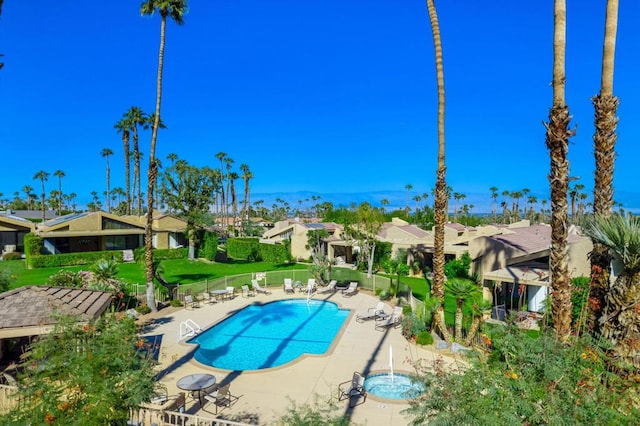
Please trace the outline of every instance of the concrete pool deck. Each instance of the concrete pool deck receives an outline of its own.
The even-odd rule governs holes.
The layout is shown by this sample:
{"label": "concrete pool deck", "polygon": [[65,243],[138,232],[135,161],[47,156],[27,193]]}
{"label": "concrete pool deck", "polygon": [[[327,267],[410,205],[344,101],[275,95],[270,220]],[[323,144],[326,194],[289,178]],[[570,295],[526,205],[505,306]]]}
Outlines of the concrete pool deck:
{"label": "concrete pool deck", "polygon": [[[195,373],[207,373],[215,375],[218,383],[230,384],[230,392],[235,397],[232,406],[218,409],[218,417],[245,423],[268,425],[286,412],[293,400],[297,405],[313,402],[316,396],[324,403],[331,397],[339,406],[338,413],[349,417],[352,423],[364,425],[406,425],[410,419],[399,413],[409,406],[405,403],[390,403],[369,395],[365,402],[349,409],[347,400],[337,402],[338,383],[350,380],[355,370],[366,375],[375,371],[389,371],[389,346],[393,347],[394,367],[396,371],[413,372],[413,363],[419,360],[430,362],[440,358],[447,364],[455,362],[456,358],[410,343],[402,336],[400,328],[376,332],[373,321],[358,323],[354,314],[348,317],[345,325],[328,353],[320,356],[305,356],[283,366],[259,371],[235,371],[223,370],[203,365],[193,359],[194,345],[185,343],[188,338],[180,338],[181,323],[189,319],[205,330],[234,312],[252,303],[263,303],[290,298],[306,298],[305,293],[286,294],[281,290],[272,288],[272,294],[244,298],[238,293],[234,299],[212,304],[206,304],[194,309],[179,309],[162,316],[162,310],[145,328],[145,336],[162,336],[158,368],[161,383],[166,386],[169,395],[176,395],[179,391],[176,384],[181,377]],[[313,295],[316,300],[326,299],[354,312],[363,312],[376,305],[378,299],[368,292],[362,291],[350,297],[343,297],[340,292],[330,295]],[[214,418],[214,406],[206,403],[203,411],[194,399],[188,399],[186,412]],[[391,312],[392,306],[387,304],[385,310]]]}

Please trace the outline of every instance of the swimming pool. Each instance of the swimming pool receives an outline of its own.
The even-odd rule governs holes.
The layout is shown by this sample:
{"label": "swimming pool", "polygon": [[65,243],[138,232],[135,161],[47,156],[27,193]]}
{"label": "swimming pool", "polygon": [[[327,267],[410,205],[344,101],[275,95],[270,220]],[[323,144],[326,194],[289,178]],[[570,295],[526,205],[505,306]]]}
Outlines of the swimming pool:
{"label": "swimming pool", "polygon": [[200,363],[222,369],[241,371],[250,370],[257,370],[276,367],[292,361],[304,354],[324,354],[329,348],[351,311],[339,308],[334,302],[300,299],[278,301],[261,305],[257,304],[248,306],[187,342],[200,345],[193,356]]}

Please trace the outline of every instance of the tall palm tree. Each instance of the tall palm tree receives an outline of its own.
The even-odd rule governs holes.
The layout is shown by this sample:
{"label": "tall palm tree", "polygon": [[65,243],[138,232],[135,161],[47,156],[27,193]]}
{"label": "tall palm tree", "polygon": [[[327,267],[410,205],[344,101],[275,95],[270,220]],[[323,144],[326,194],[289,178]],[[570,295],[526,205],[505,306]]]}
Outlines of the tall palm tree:
{"label": "tall palm tree", "polygon": [[229,157],[226,157],[224,160],[226,167],[227,172],[226,175],[227,180],[226,185],[226,198],[227,202],[224,207],[225,209],[225,219],[227,227],[229,226],[228,220],[229,216],[230,194],[230,188],[231,180],[230,178],[232,165],[235,161]]}
{"label": "tall palm tree", "polygon": [[408,184],[404,186],[407,191],[407,196],[406,205],[405,209],[408,215],[409,210],[410,196],[411,189],[413,189],[413,185],[412,184]]}
{"label": "tall palm tree", "polygon": [[154,294],[154,283],[152,233],[154,189],[157,175],[157,165],[155,159],[156,144],[161,115],[162,81],[167,16],[179,25],[183,25],[183,15],[187,12],[186,0],[148,0],[141,4],[141,15],[152,15],[157,12],[161,15],[160,42],[158,61],[157,84],[155,113],[150,146],[148,174],[147,205],[147,217],[145,231],[145,267],[147,283],[147,302],[152,311],[157,311]]}
{"label": "tall palm tree", "polygon": [[57,214],[60,215],[63,207],[62,196],[62,179],[66,176],[64,171],[60,170],[56,170],[54,173],[54,176],[58,177],[59,188],[58,189],[58,209]]}
{"label": "tall palm tree", "polygon": [[137,201],[137,209],[136,214],[140,216],[142,212],[141,185],[141,172],[140,170],[141,154],[139,147],[139,135],[138,130],[139,126],[146,125],[147,117],[140,107],[132,106],[124,115],[129,125],[133,135],[133,149],[134,171],[134,186],[135,190],[134,194]]}
{"label": "tall palm tree", "polygon": [[34,181],[35,180],[40,180],[41,182],[41,204],[42,218],[42,222],[46,221],[45,220],[45,181],[47,181],[49,176],[49,173],[45,171],[42,170],[38,172],[33,176]]}
{"label": "tall palm tree", "polygon": [[125,214],[127,215],[131,214],[131,188],[130,183],[131,179],[130,166],[130,132],[131,126],[128,119],[124,118],[117,122],[114,126],[118,133],[122,133],[122,138],[124,151],[125,167],[125,177],[126,199],[126,210]]}
{"label": "tall palm tree", "polygon": [[[143,126],[144,130],[152,129],[155,122],[155,113],[152,113],[144,117],[141,123]],[[161,169],[162,165],[160,160],[156,158],[155,160],[156,170],[156,183],[154,183],[154,188],[157,188],[157,178],[159,174],[159,169]],[[159,118],[158,125],[158,129],[166,129],[167,127],[163,121]],[[138,211],[142,212],[142,196],[138,196]],[[141,188],[140,181],[140,177],[138,177],[138,188]]]}
{"label": "tall palm tree", "polygon": [[239,176],[236,172],[230,172],[229,175],[230,191],[230,195],[232,207],[232,221],[233,219],[232,225],[235,236],[237,217],[237,199],[235,187],[235,180],[237,180]]}
{"label": "tall palm tree", "polygon": [[101,156],[106,159],[106,188],[107,210],[109,212],[111,212],[111,208],[110,197],[111,193],[110,186],[110,167],[109,156],[113,155],[113,151],[109,148],[104,148],[101,152]]}
{"label": "tall palm tree", "polygon": [[611,214],[607,216],[596,216],[585,224],[585,231],[595,244],[599,245],[609,252],[609,256],[620,261],[622,268],[621,272],[605,294],[599,324],[601,336],[613,343],[615,355],[623,361],[634,366],[637,372],[640,367],[640,218]]}
{"label": "tall palm tree", "polygon": [[221,188],[220,195],[221,199],[218,208],[218,213],[221,217],[224,212],[225,199],[224,186],[225,173],[224,172],[224,161],[228,155],[224,152],[218,152],[215,156],[220,162],[220,190]]}
{"label": "tall palm tree", "polygon": [[250,197],[250,193],[249,182],[253,175],[246,163],[240,164],[240,169],[242,173],[242,178],[244,182],[244,192],[242,212],[242,222],[249,221]]}
{"label": "tall palm tree", "polygon": [[493,222],[495,225],[496,221],[496,203],[498,195],[498,188],[494,186],[493,186],[489,188],[491,192],[492,206],[492,212]]}
{"label": "tall palm tree", "polygon": [[27,206],[27,207],[30,211],[32,208],[31,191],[32,193],[33,189],[31,186],[27,185],[25,185],[22,189],[22,190],[25,194]]}
{"label": "tall palm tree", "polygon": [[[595,132],[594,136],[595,176],[593,208],[594,214],[603,217],[609,217],[613,209],[613,177],[615,157],[616,132],[618,119],[616,115],[619,101],[613,94],[614,66],[618,15],[618,0],[607,0],[601,76],[601,83],[600,94],[592,98],[595,110]],[[604,301],[604,297],[609,287],[609,272],[610,259],[608,249],[596,243],[590,257],[591,267],[590,305],[592,310],[589,316],[589,329],[598,332],[598,321]]]}
{"label": "tall palm tree", "polygon": [[554,0],[553,84],[553,105],[549,112],[549,122],[545,123],[546,131],[546,144],[550,154],[550,167],[549,180],[551,188],[551,230],[550,269],[552,293],[552,310],[553,322],[557,337],[561,340],[567,340],[571,331],[571,283],[568,266],[568,248],[567,243],[568,231],[568,208],[567,197],[569,178],[569,164],[567,158],[569,137],[574,133],[568,128],[571,118],[565,100],[565,61],[566,39],[566,0]]}
{"label": "tall palm tree", "polygon": [[447,215],[447,209],[449,193],[446,182],[445,143],[445,93],[442,45],[438,18],[434,0],[426,0],[427,9],[429,15],[434,44],[438,94],[438,154],[434,209],[434,241],[433,272],[432,295],[438,299],[439,304],[438,313],[434,317],[434,323],[446,339],[451,340],[444,321],[444,284],[445,280],[444,267],[445,262],[444,243],[444,227]]}

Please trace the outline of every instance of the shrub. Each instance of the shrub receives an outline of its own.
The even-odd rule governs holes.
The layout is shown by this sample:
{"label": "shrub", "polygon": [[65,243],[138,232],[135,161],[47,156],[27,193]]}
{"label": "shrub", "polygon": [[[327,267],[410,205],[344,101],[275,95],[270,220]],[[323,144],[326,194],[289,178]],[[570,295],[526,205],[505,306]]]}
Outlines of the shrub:
{"label": "shrub", "polygon": [[378,295],[380,299],[381,300],[385,301],[390,299],[392,296],[388,290],[384,289],[380,291]]}
{"label": "shrub", "polygon": [[170,306],[175,307],[179,307],[183,306],[182,302],[178,299],[174,299],[170,301]]}
{"label": "shrub", "polygon": [[434,340],[432,335],[432,333],[426,330],[419,333],[416,338],[416,343],[420,345],[429,345],[434,343]]}
{"label": "shrub", "polygon": [[115,258],[118,260],[122,260],[122,252],[116,251],[100,251],[96,252],[86,252],[45,255],[27,256],[27,263],[30,267],[34,268],[55,267],[72,266],[89,264],[98,262],[100,260],[110,260]]}
{"label": "shrub", "polygon": [[47,282],[48,285],[58,287],[73,287],[75,288],[82,287],[83,281],[81,274],[79,272],[75,272],[64,270],[60,270],[60,271],[50,276]]}
{"label": "shrub", "polygon": [[403,314],[404,315],[408,315],[412,313],[412,307],[409,305],[404,305],[402,310]]}
{"label": "shrub", "polygon": [[402,330],[402,334],[408,339],[412,339],[416,336],[421,332],[427,329],[425,322],[413,313],[407,315],[403,315],[401,323]]}
{"label": "shrub", "polygon": [[9,290],[11,284],[14,279],[14,278],[10,273],[8,270],[0,270],[0,292],[4,292]]}
{"label": "shrub", "polygon": [[135,307],[136,311],[143,315],[150,313],[151,311],[150,307],[146,304],[141,304]]}
{"label": "shrub", "polygon": [[12,252],[8,253],[4,253],[2,256],[2,259],[6,261],[15,260],[20,260],[22,257],[22,253],[18,252]]}

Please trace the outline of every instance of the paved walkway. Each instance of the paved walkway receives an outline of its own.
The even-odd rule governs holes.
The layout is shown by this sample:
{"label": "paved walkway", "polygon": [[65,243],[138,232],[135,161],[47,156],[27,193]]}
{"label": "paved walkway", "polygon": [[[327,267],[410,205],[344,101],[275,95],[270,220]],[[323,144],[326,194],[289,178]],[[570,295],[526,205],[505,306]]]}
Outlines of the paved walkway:
{"label": "paved walkway", "polygon": [[[199,372],[207,372],[216,376],[218,382],[230,383],[231,394],[238,398],[231,407],[219,409],[218,415],[227,419],[249,423],[267,425],[284,413],[294,400],[296,404],[311,403],[317,396],[321,402],[336,397],[338,384],[351,379],[353,372],[358,371],[366,374],[378,370],[389,371],[389,346],[393,347],[395,370],[412,371],[412,363],[419,359],[433,360],[443,357],[445,363],[453,363],[454,359],[407,342],[399,328],[382,332],[375,330],[373,321],[356,323],[355,312],[363,312],[376,305],[378,299],[369,293],[362,291],[351,297],[343,297],[340,292],[327,296],[315,294],[314,299],[327,299],[353,311],[329,352],[322,356],[306,356],[284,366],[265,370],[249,372],[222,370],[203,365],[193,359],[194,345],[184,343],[185,339],[180,339],[180,324],[188,318],[205,329],[248,304],[261,303],[292,297],[306,297],[300,294],[291,295],[277,289],[270,295],[260,294],[254,297],[244,298],[238,293],[234,299],[193,309],[180,309],[155,319],[145,329],[146,335],[162,335],[162,344],[159,362],[161,381],[167,388],[169,395],[176,395],[179,391],[175,383],[183,376]],[[399,413],[409,405],[381,400],[370,395],[365,402],[349,410],[347,401],[338,402],[342,415],[349,416],[352,423],[371,426],[406,425],[409,419]],[[201,410],[198,403],[189,398],[186,412],[214,417],[212,404],[205,404],[205,411]],[[392,307],[387,304],[386,311],[391,313]]]}

